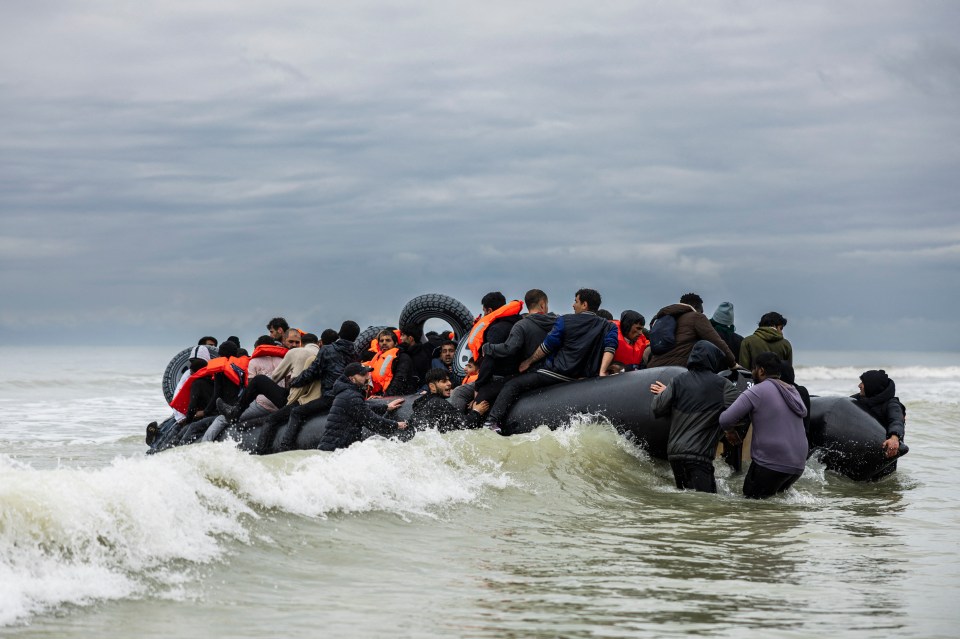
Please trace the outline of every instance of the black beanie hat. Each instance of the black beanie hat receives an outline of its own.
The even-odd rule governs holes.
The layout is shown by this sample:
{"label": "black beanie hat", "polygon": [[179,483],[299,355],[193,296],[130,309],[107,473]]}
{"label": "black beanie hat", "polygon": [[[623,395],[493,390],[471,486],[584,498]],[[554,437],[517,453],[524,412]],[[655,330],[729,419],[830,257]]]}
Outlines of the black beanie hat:
{"label": "black beanie hat", "polygon": [[864,392],[866,397],[872,397],[879,394],[888,387],[890,380],[885,371],[881,370],[869,370],[863,373],[860,378],[864,386]]}

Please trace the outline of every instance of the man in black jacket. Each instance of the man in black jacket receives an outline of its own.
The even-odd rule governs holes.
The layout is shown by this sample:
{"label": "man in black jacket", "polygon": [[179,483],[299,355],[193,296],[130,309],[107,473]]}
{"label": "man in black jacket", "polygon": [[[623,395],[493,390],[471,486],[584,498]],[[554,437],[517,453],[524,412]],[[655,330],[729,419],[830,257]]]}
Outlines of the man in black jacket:
{"label": "man in black jacket", "polygon": [[[580,378],[606,376],[608,367],[612,363],[618,344],[618,330],[615,324],[599,317],[596,313],[602,302],[600,293],[592,289],[580,289],[575,295],[573,306],[574,313],[558,317],[550,332],[533,354],[521,363],[519,369],[522,374],[506,383],[491,410],[487,425],[494,430],[501,431],[503,421],[520,395],[526,391]],[[534,364],[549,356],[547,363],[537,370],[528,371]]]}
{"label": "man in black jacket", "polygon": [[896,389],[894,381],[888,377],[884,370],[869,370],[860,375],[859,394],[853,396],[857,405],[870,414],[885,428],[886,438],[882,445],[883,451],[887,458],[895,458],[899,453],[905,432],[905,421],[906,409],[896,396]]}
{"label": "man in black jacket", "polygon": [[401,354],[409,355],[412,366],[412,375],[416,380],[413,386],[414,391],[423,386],[426,374],[432,365],[434,345],[429,342],[425,342],[422,325],[409,324],[400,326],[400,342],[398,346]]}
{"label": "man in black jacket", "polygon": [[687,371],[674,378],[668,386],[657,380],[649,388],[655,395],[651,408],[657,417],[671,416],[667,453],[678,489],[691,489],[701,492],[716,493],[716,486],[713,463],[720,435],[719,414],[736,400],[739,392],[732,382],[716,374],[725,368],[725,355],[716,345],[704,340],[695,343],[687,361]]}
{"label": "man in black jacket", "polygon": [[459,411],[448,401],[452,390],[452,383],[446,370],[434,368],[428,371],[426,377],[428,393],[416,399],[413,404],[413,411],[409,422],[417,430],[428,428],[435,428],[441,432],[456,430],[479,428],[482,424],[483,416],[489,409],[490,405],[486,401],[475,403],[472,408],[465,414]]}
{"label": "man in black jacket", "polygon": [[[318,445],[318,449],[329,451],[347,447],[361,439],[362,428],[366,428],[380,435],[389,436],[408,427],[405,421],[397,421],[377,414],[365,400],[364,393],[370,381],[371,368],[355,362],[345,366],[342,376],[335,383],[332,390],[333,401],[322,436]],[[404,398],[398,398],[385,406],[388,412],[398,409],[404,402]]]}

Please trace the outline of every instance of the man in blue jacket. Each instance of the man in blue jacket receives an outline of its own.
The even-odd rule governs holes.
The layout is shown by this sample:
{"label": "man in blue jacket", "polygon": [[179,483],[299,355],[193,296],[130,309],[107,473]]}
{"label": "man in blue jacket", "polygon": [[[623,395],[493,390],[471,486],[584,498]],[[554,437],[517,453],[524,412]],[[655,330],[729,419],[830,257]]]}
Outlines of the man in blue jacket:
{"label": "man in blue jacket", "polygon": [[[522,374],[506,383],[492,408],[486,426],[501,433],[503,421],[521,394],[527,391],[581,378],[606,376],[608,367],[612,363],[618,344],[618,330],[616,325],[596,315],[602,301],[600,293],[592,289],[580,289],[575,295],[573,313],[558,317],[551,331],[533,354],[521,363],[519,369]],[[546,357],[548,362],[536,371],[527,372],[532,365]]]}

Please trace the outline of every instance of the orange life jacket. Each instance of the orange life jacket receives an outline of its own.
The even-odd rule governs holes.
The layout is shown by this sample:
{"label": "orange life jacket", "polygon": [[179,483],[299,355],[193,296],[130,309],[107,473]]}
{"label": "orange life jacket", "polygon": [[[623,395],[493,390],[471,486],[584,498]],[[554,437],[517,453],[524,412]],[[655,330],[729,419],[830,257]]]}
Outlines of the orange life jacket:
{"label": "orange life jacket", "polygon": [[256,347],[250,358],[251,359],[270,356],[283,358],[289,350],[286,347],[274,345],[261,345]]}
{"label": "orange life jacket", "polygon": [[468,344],[475,361],[479,362],[481,354],[481,348],[483,344],[486,330],[497,318],[518,315],[523,307],[523,303],[518,300],[514,300],[478,319],[469,333]]}
{"label": "orange life jacket", "polygon": [[618,327],[618,347],[613,360],[626,365],[640,365],[644,352],[649,343],[648,338],[641,333],[633,345],[630,344],[620,330],[620,320],[614,320],[613,323]]}
{"label": "orange life jacket", "polygon": [[475,372],[466,376],[461,384],[462,385],[470,384],[476,381],[479,375],[479,372]]}
{"label": "orange life jacket", "polygon": [[222,373],[232,382],[238,386],[245,386],[247,382],[247,370],[250,357],[245,356],[241,357],[220,357],[212,359],[208,362],[207,366],[190,376],[170,403],[171,407],[181,413],[186,413],[189,407],[190,397],[190,389],[194,381],[201,378],[212,378],[218,373]]}
{"label": "orange life jacket", "polygon": [[389,386],[393,377],[393,364],[399,351],[400,350],[396,347],[383,352],[378,352],[370,362],[363,363],[373,369],[370,375],[374,393],[383,393]]}

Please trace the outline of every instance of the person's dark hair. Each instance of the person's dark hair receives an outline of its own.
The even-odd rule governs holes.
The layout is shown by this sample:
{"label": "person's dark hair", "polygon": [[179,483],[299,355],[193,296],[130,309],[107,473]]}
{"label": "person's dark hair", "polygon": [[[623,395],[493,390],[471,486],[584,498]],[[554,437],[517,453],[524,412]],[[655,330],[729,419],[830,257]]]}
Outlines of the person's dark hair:
{"label": "person's dark hair", "polygon": [[582,303],[586,303],[589,311],[595,312],[600,309],[602,302],[601,294],[597,290],[586,288],[581,288],[575,293],[575,297],[579,298]]}
{"label": "person's dark hair", "polygon": [[339,334],[333,329],[325,329],[321,334],[320,340],[323,345],[328,345],[334,343],[339,338]]}
{"label": "person's dark hair", "polygon": [[448,371],[440,368],[430,368],[425,375],[425,382],[428,384],[449,379]]}
{"label": "person's dark hair", "polygon": [[763,315],[758,323],[758,327],[773,327],[780,326],[785,327],[787,324],[787,319],[777,312],[768,312]]}
{"label": "person's dark hair", "polygon": [[506,304],[506,298],[502,293],[498,291],[490,292],[483,296],[481,303],[483,308],[497,309]]}
{"label": "person's dark hair", "polygon": [[235,343],[238,347],[241,345],[239,337],[235,336],[230,336],[224,341],[229,341]]}
{"label": "person's dark hair", "polygon": [[303,334],[301,338],[302,345],[307,346],[305,345],[312,344],[317,344],[319,341],[318,335],[308,332]]}
{"label": "person's dark hair", "polygon": [[795,372],[793,366],[785,360],[781,360],[781,370],[780,377],[781,381],[791,385],[796,385],[795,380]]}
{"label": "person's dark hair", "polygon": [[360,334],[360,328],[357,322],[350,320],[345,320],[342,324],[338,334],[339,338],[354,342]]}
{"label": "person's dark hair", "polygon": [[220,357],[237,357],[240,349],[237,343],[229,339],[220,344],[218,352]]}
{"label": "person's dark hair", "polygon": [[613,321],[614,318],[611,312],[605,309],[599,309],[596,313],[598,316],[609,321]]}
{"label": "person's dark hair", "polygon": [[769,352],[760,353],[753,361],[753,367],[756,369],[763,369],[767,377],[780,377],[782,370],[782,361],[776,354]]}
{"label": "person's dark hair", "polygon": [[440,347],[447,346],[452,346],[456,349],[457,343],[454,341],[448,339],[441,342]]}
{"label": "person's dark hair", "polygon": [[207,366],[208,362],[200,358],[194,358],[190,360],[189,368],[191,373],[192,374],[196,373],[201,370]]}
{"label": "person's dark hair", "polygon": [[632,310],[626,310],[622,312],[620,319],[620,329],[622,334],[625,335],[629,333],[633,326],[639,323],[642,328],[645,324],[645,319],[642,314]]}
{"label": "person's dark hair", "polygon": [[468,363],[471,364],[476,365],[476,361],[474,357],[472,355],[468,360],[467,364]]}
{"label": "person's dark hair", "polygon": [[683,294],[680,298],[680,303],[687,304],[693,307],[698,313],[703,313],[703,300],[698,294],[690,292]]}
{"label": "person's dark hair", "polygon": [[276,342],[273,338],[268,335],[262,335],[256,339],[254,346],[255,348],[262,345],[272,345]]}
{"label": "person's dark hair", "polygon": [[393,329],[387,328],[382,330],[378,333],[376,337],[378,341],[381,337],[385,336],[389,336],[396,342],[397,338],[395,333]]}
{"label": "person's dark hair", "polygon": [[401,325],[400,330],[402,335],[408,335],[413,337],[414,341],[418,343],[422,341],[423,335],[423,329],[422,325],[410,324],[406,325]]}
{"label": "person's dark hair", "polygon": [[524,295],[524,301],[528,312],[532,306],[536,306],[543,301],[547,301],[547,296],[545,292],[539,289],[531,289]]}
{"label": "person's dark hair", "polygon": [[289,330],[289,325],[286,320],[282,317],[275,317],[269,321],[266,327],[268,331],[272,329],[275,330],[279,328],[285,331]]}
{"label": "person's dark hair", "polygon": [[213,342],[212,346],[216,347],[218,345],[218,341],[215,337],[211,336],[204,336],[198,341],[197,345],[207,345],[208,340]]}

